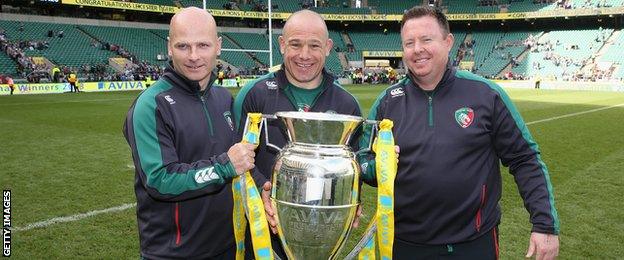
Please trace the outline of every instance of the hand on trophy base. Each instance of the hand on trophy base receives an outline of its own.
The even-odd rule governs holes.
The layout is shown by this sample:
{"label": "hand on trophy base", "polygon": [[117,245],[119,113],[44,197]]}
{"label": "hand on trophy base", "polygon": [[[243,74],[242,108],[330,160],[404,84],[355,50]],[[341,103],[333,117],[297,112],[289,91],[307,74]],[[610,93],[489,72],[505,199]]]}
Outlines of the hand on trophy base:
{"label": "hand on trophy base", "polygon": [[269,224],[270,229],[273,234],[277,234],[277,222],[275,218],[275,210],[272,205],[270,198],[271,186],[272,188],[271,182],[266,182],[264,183],[261,194],[261,197],[264,205],[266,217]]}

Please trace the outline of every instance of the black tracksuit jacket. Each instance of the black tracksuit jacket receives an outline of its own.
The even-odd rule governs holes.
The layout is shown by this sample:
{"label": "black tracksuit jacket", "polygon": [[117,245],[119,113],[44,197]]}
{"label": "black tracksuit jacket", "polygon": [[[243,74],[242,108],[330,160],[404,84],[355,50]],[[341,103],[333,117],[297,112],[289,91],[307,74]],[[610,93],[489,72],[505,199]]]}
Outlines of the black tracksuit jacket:
{"label": "black tracksuit jacket", "polygon": [[215,78],[213,74],[206,90],[201,92],[198,82],[189,81],[169,67],[163,77],[152,86],[141,93],[129,110],[124,127],[124,134],[131,148],[135,167],[135,191],[137,199],[137,215],[139,231],[141,256],[150,259],[199,259],[210,258],[220,255],[229,250],[234,250],[231,180],[236,174],[226,152],[232,146],[235,134],[234,123],[231,116],[232,96],[225,88],[212,85]]}
{"label": "black tracksuit jacket", "polygon": [[[386,118],[394,121],[393,135],[400,150],[398,170],[395,182],[395,237],[406,242],[428,245],[441,245],[471,241],[485,234],[500,223],[501,215],[499,204],[502,188],[500,163],[509,167],[529,213],[533,231],[542,233],[559,234],[559,224],[548,171],[540,156],[539,150],[523,120],[505,92],[495,83],[465,71],[458,71],[449,65],[441,81],[433,91],[428,92],[421,89],[410,76],[382,92],[371,108],[368,118],[378,120]],[[359,158],[364,170],[365,179],[374,179],[374,163],[372,154]],[[371,128],[365,128],[361,143],[368,142]]]}

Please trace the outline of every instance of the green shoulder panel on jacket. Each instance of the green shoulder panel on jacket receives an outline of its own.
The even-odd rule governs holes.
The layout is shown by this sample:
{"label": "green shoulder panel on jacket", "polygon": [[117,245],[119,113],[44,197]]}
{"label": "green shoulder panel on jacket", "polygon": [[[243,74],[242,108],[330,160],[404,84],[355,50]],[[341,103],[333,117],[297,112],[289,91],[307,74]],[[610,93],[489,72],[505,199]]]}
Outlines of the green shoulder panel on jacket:
{"label": "green shoulder panel on jacket", "polygon": [[243,117],[242,113],[243,109],[243,104],[248,94],[258,82],[270,77],[274,77],[274,72],[273,72],[254,80],[249,82],[240,90],[235,99],[233,111],[236,129],[240,128],[241,120]]}
{"label": "green shoulder panel on jacket", "polygon": [[208,185],[216,182],[220,183],[224,182],[223,177],[212,173],[220,170],[223,172],[229,172],[228,166],[224,166],[217,164],[207,167],[199,169],[192,169],[185,172],[168,172],[162,160],[162,154],[161,147],[157,131],[156,115],[157,105],[156,99],[158,95],[172,88],[170,84],[164,80],[160,80],[155,84],[141,93],[135,105],[132,117],[132,121],[137,152],[139,158],[141,169],[146,176],[147,181],[146,185],[150,187],[154,188],[163,194],[171,194],[176,195],[185,191],[199,189]]}
{"label": "green shoulder panel on jacket", "polygon": [[[370,120],[377,120],[377,115],[378,109],[382,101],[387,94],[388,90],[394,88],[398,86],[403,86],[408,83],[408,78],[405,78],[397,83],[383,90],[378,96],[369,110],[367,118]],[[362,175],[364,179],[369,180],[375,180],[375,162],[374,158],[369,158],[365,155],[362,155],[357,158],[359,163],[363,166],[363,171]],[[372,125],[366,125],[363,127],[363,131],[359,141],[359,146],[361,150],[364,147],[369,147],[371,138],[372,130]]]}

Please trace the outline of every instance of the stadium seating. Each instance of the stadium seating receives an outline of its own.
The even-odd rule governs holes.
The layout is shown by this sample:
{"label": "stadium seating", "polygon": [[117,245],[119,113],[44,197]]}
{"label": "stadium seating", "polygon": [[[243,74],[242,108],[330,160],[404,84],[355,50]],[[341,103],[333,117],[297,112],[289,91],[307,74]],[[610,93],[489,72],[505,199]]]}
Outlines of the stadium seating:
{"label": "stadium seating", "polygon": [[6,74],[15,76],[16,74],[17,64],[8,56],[3,52],[0,52],[0,74]]}
{"label": "stadium seating", "polygon": [[137,28],[125,28],[98,26],[79,25],[80,28],[94,37],[102,43],[108,43],[120,46],[131,53],[134,54],[139,61],[147,61],[153,64],[160,64],[164,65],[165,61],[157,61],[157,54],[167,54],[166,40],[160,36],[166,32],[156,33],[152,32],[156,30],[148,30]]}
{"label": "stadium seating", "polygon": [[361,53],[363,51],[392,51],[401,50],[401,43],[400,36],[399,32],[389,32],[385,35],[382,33],[383,29],[379,28],[378,30],[364,31],[349,31],[348,33],[355,48],[355,52],[351,53],[347,53],[347,57],[352,61],[357,61],[362,60]]}
{"label": "stadium seating", "polygon": [[[25,50],[25,54],[30,57],[37,56],[44,56],[53,63],[57,65],[65,65],[73,67],[78,67],[87,64],[93,65],[94,64],[107,63],[108,58],[115,55],[111,52],[99,49],[91,46],[93,39],[83,32],[75,25],[58,24],[31,22],[0,21],[0,27],[5,29],[9,42],[34,41],[47,41],[49,44],[49,48],[42,50]],[[47,37],[47,33],[52,30],[54,33],[55,37]],[[59,38],[56,34],[61,30],[63,31],[63,37]],[[20,26],[23,26],[23,30],[19,30]]]}
{"label": "stadium seating", "polygon": [[[493,77],[500,73],[511,61],[512,58],[517,58],[526,48],[524,41],[528,38],[528,34],[537,35],[541,32],[533,31],[517,31],[515,32],[507,32],[503,33],[499,32],[479,33],[473,33],[472,37],[477,41],[476,46],[475,58],[476,72],[481,75],[486,76]],[[481,41],[485,41],[485,45]]]}
{"label": "stadium seating", "polygon": [[555,9],[556,5],[556,3],[533,3],[533,0],[514,0],[516,1],[511,1],[511,2],[508,7],[508,12],[532,12],[537,11],[550,10]]}
{"label": "stadium seating", "polygon": [[498,6],[477,6],[476,1],[456,0],[448,0],[443,3],[446,7],[449,13],[498,13],[500,10]]}
{"label": "stadium seating", "polygon": [[[268,50],[267,43],[269,42],[263,34],[251,33],[230,33],[222,33],[223,42],[225,42],[225,38],[232,43],[232,47],[227,47],[223,46],[223,48],[245,49],[258,50]],[[262,64],[268,64],[268,54],[257,52],[259,53],[253,52],[233,52],[227,53],[228,51],[222,51],[222,56],[231,63],[235,65],[242,65],[249,69],[255,67],[256,63],[251,56],[256,57]]]}
{"label": "stadium seating", "polygon": [[[240,68],[250,69],[256,66],[256,63],[252,60],[250,56],[245,53],[241,52],[229,51],[221,51],[220,58],[228,62],[229,63],[239,67]],[[230,38],[222,34],[222,49],[241,49],[240,46],[230,40]]]}
{"label": "stadium seating", "polygon": [[624,33],[621,29],[617,33],[617,37],[613,38],[610,44],[605,45],[605,49],[601,56],[599,56],[598,61],[603,62],[611,62],[615,63],[618,67],[613,76],[619,79],[624,79]]}
{"label": "stadium seating", "polygon": [[[538,41],[543,45],[539,47],[537,52],[530,52],[524,60],[517,67],[512,70],[515,73],[527,76],[538,75],[545,77],[561,79],[565,75],[569,75],[578,71],[581,69],[585,61],[590,59],[600,49],[603,44],[602,40],[597,42],[596,39],[601,35],[600,30],[564,30],[560,31],[552,31],[544,34]],[[552,45],[552,51],[550,52],[545,49],[547,45]],[[613,29],[604,29],[605,33],[610,35]]]}
{"label": "stadium seating", "polygon": [[454,43],[452,48],[450,52],[450,58],[453,59],[454,59],[458,51],[460,44],[465,40],[466,36],[467,33],[464,31],[453,31],[452,29],[452,33],[454,37]]}
{"label": "stadium seating", "polygon": [[407,10],[416,5],[422,4],[422,1],[412,0],[404,0],[406,1],[394,0],[389,1],[387,0],[369,0],[368,3],[369,7],[376,9],[377,13],[388,14],[403,14],[405,10]]}
{"label": "stadium seating", "polygon": [[[301,9],[301,5],[300,1],[284,0],[272,0],[272,4],[273,6],[272,11],[275,12],[293,12],[297,11]],[[239,4],[239,6],[241,10],[250,11],[254,10],[254,5],[252,4]],[[268,1],[256,1],[258,4],[266,6],[267,2]]]}
{"label": "stadium seating", "polygon": [[154,34],[160,37],[161,38],[166,40],[168,38],[169,34],[169,30],[158,30],[150,29],[149,31]]}
{"label": "stadium seating", "polygon": [[490,75],[494,69],[492,63],[500,63],[504,62],[506,65],[510,60],[506,57],[494,57],[498,55],[493,55],[495,46],[499,43],[503,36],[503,33],[497,32],[488,31],[486,32],[473,32],[472,37],[475,41],[475,47],[474,59],[476,67],[476,72],[484,72]]}

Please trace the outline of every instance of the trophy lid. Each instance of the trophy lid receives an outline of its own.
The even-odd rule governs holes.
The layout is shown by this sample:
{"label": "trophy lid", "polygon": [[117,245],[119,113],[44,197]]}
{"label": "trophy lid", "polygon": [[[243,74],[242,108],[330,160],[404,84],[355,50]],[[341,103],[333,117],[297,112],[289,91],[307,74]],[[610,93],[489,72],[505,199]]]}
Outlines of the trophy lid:
{"label": "trophy lid", "polygon": [[275,115],[285,123],[289,138],[291,143],[300,143],[322,145],[334,145],[343,146],[348,144],[353,134],[360,124],[365,121],[364,118],[350,115],[330,113],[310,112],[298,112],[290,111],[288,112],[277,112]]}

